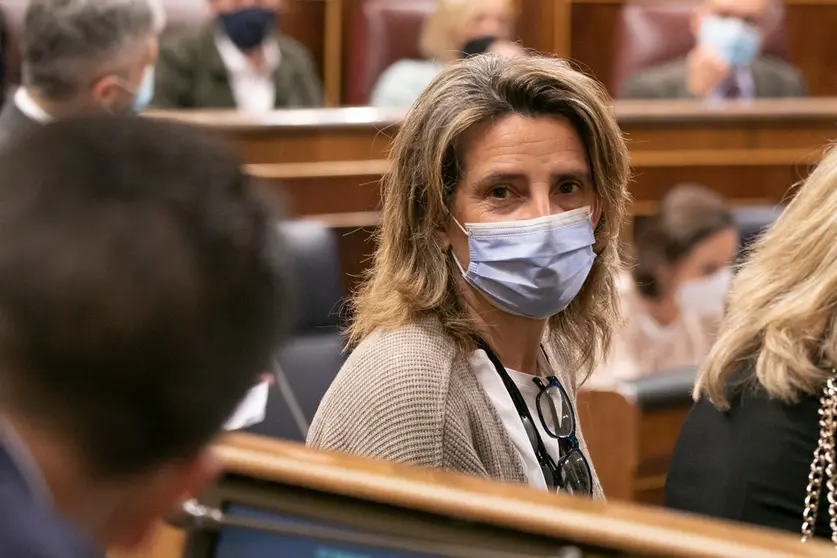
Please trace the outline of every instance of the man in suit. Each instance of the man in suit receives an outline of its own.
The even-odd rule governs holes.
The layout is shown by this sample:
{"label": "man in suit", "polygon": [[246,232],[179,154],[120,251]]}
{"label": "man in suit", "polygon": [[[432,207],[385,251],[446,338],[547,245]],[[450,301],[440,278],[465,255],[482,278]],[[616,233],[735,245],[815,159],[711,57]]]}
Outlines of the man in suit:
{"label": "man in suit", "polygon": [[283,259],[274,226],[253,197],[239,161],[224,146],[195,130],[162,120],[108,116],[61,121],[38,128],[0,153],[0,383],[0,556],[7,558],[77,558],[137,544],[159,518],[173,511],[181,500],[195,494],[217,468],[207,447],[248,389],[268,367],[284,326],[285,281],[277,271]]}
{"label": "man in suit", "polygon": [[157,84],[152,105],[156,108],[235,108],[250,113],[262,113],[278,108],[316,107],[323,103],[321,83],[310,54],[305,47],[293,39],[277,31],[277,21],[282,11],[284,0],[208,0],[214,19],[204,26],[191,30],[163,45],[157,67]]}
{"label": "man in suit", "polygon": [[21,36],[22,78],[23,84],[0,112],[0,149],[5,148],[13,139],[55,119],[98,111],[121,114],[139,109],[150,100],[153,90],[153,66],[158,51],[157,36],[163,25],[163,14],[155,0],[31,0],[25,13]]}
{"label": "man in suit", "polygon": [[763,39],[781,22],[784,8],[780,0],[708,0],[692,17],[692,28],[696,38],[696,45],[686,57],[639,72],[628,79],[621,97],[628,98],[709,98],[744,99],[806,96],[804,81],[798,69],[787,62],[770,56],[760,54]]}

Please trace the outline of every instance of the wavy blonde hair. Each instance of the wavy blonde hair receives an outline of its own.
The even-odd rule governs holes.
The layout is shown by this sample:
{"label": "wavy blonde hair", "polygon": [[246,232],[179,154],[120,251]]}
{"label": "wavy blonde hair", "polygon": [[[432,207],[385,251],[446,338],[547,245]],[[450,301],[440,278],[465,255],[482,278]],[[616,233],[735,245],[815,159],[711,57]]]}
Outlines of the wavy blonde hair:
{"label": "wavy blonde hair", "polygon": [[799,190],[794,199],[769,231],[757,241],[733,283],[719,337],[700,373],[694,392],[695,399],[705,394],[721,411],[729,408],[731,399],[743,386],[760,384],[769,395],[789,403],[795,402],[800,394],[818,394],[837,362],[837,152],[833,148]]}
{"label": "wavy blonde hair", "polygon": [[366,279],[351,302],[354,317],[348,330],[349,346],[355,345],[377,328],[394,329],[429,315],[438,317],[447,333],[465,350],[474,348],[475,326],[460,302],[457,281],[460,274],[437,232],[450,224],[449,207],[461,177],[464,152],[469,148],[463,139],[471,128],[509,114],[519,114],[531,117],[564,117],[573,125],[585,145],[594,188],[603,212],[595,232],[597,258],[581,291],[566,310],[550,318],[549,329],[554,349],[567,365],[588,374],[608,350],[619,313],[615,282],[620,269],[618,238],[628,200],[629,159],[626,145],[613,113],[609,97],[597,81],[571,69],[565,61],[540,57],[512,60],[496,55],[483,55],[459,62],[446,69],[427,87],[407,115],[389,153],[393,165],[382,181],[382,222],[377,234],[377,249]]}
{"label": "wavy blonde hair", "polygon": [[[436,0],[436,10],[428,16],[423,25],[419,45],[419,50],[424,57],[442,62],[447,62],[458,58],[458,49],[462,46],[454,43],[453,31],[462,26],[489,1],[493,3],[498,0]],[[516,12],[516,5],[513,0],[501,0],[505,3],[508,14],[512,17]]]}

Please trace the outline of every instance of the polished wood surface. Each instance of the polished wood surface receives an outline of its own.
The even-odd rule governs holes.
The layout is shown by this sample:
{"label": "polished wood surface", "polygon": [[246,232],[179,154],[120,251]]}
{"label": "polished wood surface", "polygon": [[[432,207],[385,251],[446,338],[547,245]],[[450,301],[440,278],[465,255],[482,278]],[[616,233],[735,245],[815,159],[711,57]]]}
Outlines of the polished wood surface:
{"label": "polished wood surface", "polygon": [[826,544],[802,545],[796,536],[687,516],[628,504],[595,502],[566,496],[543,493],[526,488],[443,472],[311,450],[300,445],[243,434],[230,434],[221,441],[216,449],[226,471],[258,479],[389,504],[573,541],[578,543],[615,548],[642,555],[676,557],[741,557],[820,556],[830,551]]}
{"label": "polished wood surface", "polygon": [[310,52],[319,72],[320,76],[324,76],[326,63],[325,48],[325,10],[326,0],[284,0],[285,8],[280,21],[280,28],[282,32],[302,43]]}
{"label": "polished wood surface", "polygon": [[662,505],[667,469],[680,429],[692,405],[691,400],[645,410],[635,404],[631,397],[616,390],[582,390],[578,396],[578,414],[591,456],[608,499]]}
{"label": "polished wood surface", "polygon": [[[747,102],[706,103],[698,101],[623,101],[615,103],[615,113],[628,140],[634,165],[640,167],[724,166],[733,164],[741,166],[807,164],[818,159],[821,146],[834,136],[837,117],[837,98],[824,99],[766,100]],[[168,118],[204,127],[224,135],[238,146],[247,163],[293,163],[382,159],[404,113],[397,109],[356,108],[281,110],[257,117],[230,111],[150,111],[148,116]]]}
{"label": "polished wood surface", "polygon": [[[811,167],[821,158],[824,146],[834,137],[837,118],[837,98],[709,104],[693,101],[650,102],[646,101],[618,102],[614,109],[627,138],[635,173],[630,191],[638,202],[659,200],[672,184],[683,181],[701,182],[733,198],[780,201],[791,186],[807,175]],[[285,186],[298,215],[374,210],[379,203],[374,184],[387,167],[386,153],[404,111],[363,108],[276,111],[258,119],[234,112],[202,111],[157,112],[149,114],[202,126],[235,142],[253,174]]]}
{"label": "polished wood surface", "polygon": [[129,551],[116,549],[110,550],[107,554],[107,558],[181,558],[184,550],[186,535],[183,531],[167,525],[161,522],[150,532],[146,540],[138,547]]}
{"label": "polished wood surface", "polygon": [[404,112],[400,110],[355,107],[350,108],[280,110],[271,112],[261,116],[251,116],[235,111],[203,110],[181,111],[148,111],[148,117],[166,118],[206,128],[231,140],[238,147],[247,163],[318,163],[326,161],[366,160],[383,158]]}

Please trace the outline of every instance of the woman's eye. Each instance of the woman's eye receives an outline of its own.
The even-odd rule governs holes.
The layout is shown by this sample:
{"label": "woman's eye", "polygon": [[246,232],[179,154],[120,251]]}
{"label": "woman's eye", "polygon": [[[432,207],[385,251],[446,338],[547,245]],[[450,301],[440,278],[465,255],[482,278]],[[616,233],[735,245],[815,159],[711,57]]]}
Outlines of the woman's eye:
{"label": "woman's eye", "polygon": [[505,186],[499,186],[492,188],[489,192],[489,197],[496,199],[505,199],[509,197],[510,193],[510,189]]}
{"label": "woman's eye", "polygon": [[581,184],[573,181],[574,182],[564,182],[559,184],[558,188],[558,192],[562,194],[571,194],[576,192],[581,189]]}

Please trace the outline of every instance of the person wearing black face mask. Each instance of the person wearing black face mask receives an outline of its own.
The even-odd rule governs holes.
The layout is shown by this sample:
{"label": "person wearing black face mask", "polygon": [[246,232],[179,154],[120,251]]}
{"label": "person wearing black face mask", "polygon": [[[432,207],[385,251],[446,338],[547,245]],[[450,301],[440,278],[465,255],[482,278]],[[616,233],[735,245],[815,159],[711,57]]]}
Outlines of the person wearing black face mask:
{"label": "person wearing black face mask", "polygon": [[197,29],[193,29],[163,45],[157,67],[157,82],[152,106],[159,108],[234,108],[251,113],[262,113],[278,108],[316,107],[322,105],[322,87],[310,53],[302,44],[278,32],[278,23],[285,0],[208,0],[215,19],[210,23]]}
{"label": "person wearing black face mask", "polygon": [[508,57],[517,57],[526,56],[526,51],[517,43],[501,39],[495,36],[488,35],[475,38],[466,42],[461,49],[461,58],[467,58],[481,54],[488,53],[496,53]]}

